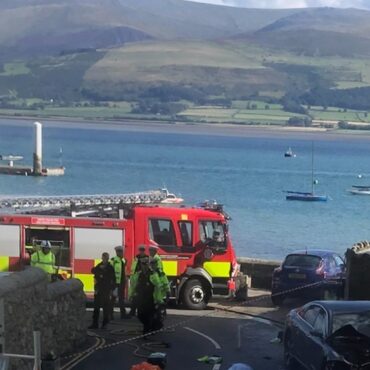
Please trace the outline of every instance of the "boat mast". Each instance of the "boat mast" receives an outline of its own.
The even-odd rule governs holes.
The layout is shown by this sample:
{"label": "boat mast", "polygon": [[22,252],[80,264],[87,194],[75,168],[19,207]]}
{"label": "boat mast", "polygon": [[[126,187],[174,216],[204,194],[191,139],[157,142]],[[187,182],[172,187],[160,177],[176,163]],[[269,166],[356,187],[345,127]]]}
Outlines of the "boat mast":
{"label": "boat mast", "polygon": [[312,194],[314,194],[314,143],[312,140],[312,148],[311,153],[312,151],[311,160],[311,182],[312,190]]}

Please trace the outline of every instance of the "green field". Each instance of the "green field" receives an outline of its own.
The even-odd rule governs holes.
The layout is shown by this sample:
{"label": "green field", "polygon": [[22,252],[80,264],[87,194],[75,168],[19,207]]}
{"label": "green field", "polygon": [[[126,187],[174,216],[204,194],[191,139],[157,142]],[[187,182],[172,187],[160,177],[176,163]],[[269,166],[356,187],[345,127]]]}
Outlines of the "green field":
{"label": "green field", "polygon": [[370,122],[370,114],[364,111],[348,110],[346,111],[342,109],[334,107],[328,107],[326,110],[321,107],[311,107],[309,113],[314,119],[319,120],[337,121],[364,122]]}
{"label": "green field", "polygon": [[[192,106],[177,114],[175,118],[166,115],[154,114],[135,114],[131,113],[132,107],[132,103],[128,102],[110,102],[108,107],[56,107],[51,105],[47,106],[43,109],[0,109],[0,115],[19,116],[46,117],[60,117],[84,119],[146,119],[164,121],[175,121],[215,123],[226,123],[276,125],[285,125],[290,117],[304,117],[304,115],[284,111],[281,105],[255,101],[234,101],[231,108],[225,108],[214,106]],[[348,121],[362,123],[370,123],[370,115],[366,117],[366,112],[361,111],[349,110],[345,112],[341,109],[329,106],[326,110],[321,107],[311,107],[309,113],[312,119],[320,121],[324,124],[328,122]],[[245,107],[248,103],[256,105],[258,109],[245,109],[236,107]],[[267,104],[270,109],[265,109]],[[23,103],[20,99],[19,104]],[[29,103],[36,101],[30,100]]]}
{"label": "green field", "polygon": [[15,62],[11,63],[6,63],[3,65],[2,72],[0,70],[0,76],[15,76],[20,75],[27,74],[31,71],[30,70],[26,65],[26,63],[22,62]]}
{"label": "green field", "polygon": [[73,119],[94,121],[95,120],[99,121],[106,120],[145,120],[170,122],[174,119],[168,115],[148,114],[135,114],[131,113],[132,105],[128,102],[116,102],[112,103],[111,102],[109,107],[59,107],[47,106],[43,109],[0,109],[0,116],[19,117],[51,118],[56,118],[61,119],[65,118],[69,120]]}

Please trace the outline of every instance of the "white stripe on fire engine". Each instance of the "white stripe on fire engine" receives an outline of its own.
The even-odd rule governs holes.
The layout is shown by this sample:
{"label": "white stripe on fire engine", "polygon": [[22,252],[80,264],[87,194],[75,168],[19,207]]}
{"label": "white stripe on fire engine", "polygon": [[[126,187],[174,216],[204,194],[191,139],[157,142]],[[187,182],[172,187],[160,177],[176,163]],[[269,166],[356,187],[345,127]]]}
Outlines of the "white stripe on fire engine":
{"label": "white stripe on fire engine", "polygon": [[161,259],[164,260],[186,260],[190,259],[190,256],[186,256],[170,255],[160,255]]}

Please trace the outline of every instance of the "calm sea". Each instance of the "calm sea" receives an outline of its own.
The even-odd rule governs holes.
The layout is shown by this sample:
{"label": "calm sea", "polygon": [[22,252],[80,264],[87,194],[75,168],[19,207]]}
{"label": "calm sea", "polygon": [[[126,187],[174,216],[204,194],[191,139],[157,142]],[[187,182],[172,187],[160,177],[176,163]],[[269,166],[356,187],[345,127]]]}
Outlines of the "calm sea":
{"label": "calm sea", "polygon": [[[75,128],[45,125],[43,133],[44,139],[44,165],[52,167],[62,164],[66,167],[66,175],[62,177],[37,178],[0,175],[0,195],[7,195],[123,193],[160,188],[165,185],[171,191],[185,198],[187,204],[193,204],[206,199],[214,199],[223,204],[232,218],[230,229],[237,255],[244,256],[279,259],[292,250],[308,247],[329,248],[342,253],[355,242],[370,239],[370,196],[354,196],[346,191],[352,184],[370,185],[370,139],[348,136],[315,138],[315,179],[319,180],[315,191],[331,196],[331,200],[325,203],[286,202],[283,190],[309,191],[311,184],[311,135],[274,136],[270,131],[263,135],[190,134],[174,132],[147,132],[143,130]],[[33,122],[0,120],[0,154],[16,154],[25,156],[24,163],[31,163],[33,148]],[[297,153],[297,158],[284,158],[283,154],[289,146]]]}

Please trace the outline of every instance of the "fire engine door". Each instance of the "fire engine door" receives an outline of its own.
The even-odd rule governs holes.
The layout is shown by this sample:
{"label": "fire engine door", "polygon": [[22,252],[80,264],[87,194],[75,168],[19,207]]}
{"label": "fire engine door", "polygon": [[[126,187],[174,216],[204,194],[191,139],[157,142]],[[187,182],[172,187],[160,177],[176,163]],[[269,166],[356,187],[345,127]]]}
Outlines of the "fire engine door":
{"label": "fire engine door", "polygon": [[61,227],[38,226],[36,227],[25,227],[25,252],[30,256],[34,252],[40,249],[41,243],[44,239],[50,242],[52,248],[52,252],[56,258],[56,265],[61,269],[70,270],[71,266],[71,262],[70,235],[70,229]]}
{"label": "fire engine door", "polygon": [[154,242],[160,247],[160,255],[162,259],[164,270],[167,276],[177,276],[185,271],[189,261],[195,250],[193,244],[193,226],[192,222],[187,220],[175,222],[169,219],[151,217],[149,220],[149,242]]}

